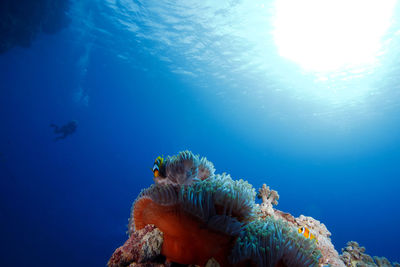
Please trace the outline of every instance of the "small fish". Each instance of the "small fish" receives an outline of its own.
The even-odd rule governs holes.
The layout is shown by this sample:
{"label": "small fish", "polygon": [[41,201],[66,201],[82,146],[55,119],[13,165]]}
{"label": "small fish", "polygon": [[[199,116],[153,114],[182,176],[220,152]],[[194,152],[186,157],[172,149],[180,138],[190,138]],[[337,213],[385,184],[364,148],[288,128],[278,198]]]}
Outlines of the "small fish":
{"label": "small fish", "polygon": [[155,178],[159,177],[160,173],[160,168],[162,167],[164,159],[164,158],[160,156],[158,157],[157,157],[154,163],[152,170]]}
{"label": "small fish", "polygon": [[311,233],[308,228],[304,227],[299,227],[298,229],[298,233],[302,234],[302,236],[303,234],[305,238],[307,238],[312,239],[310,240],[316,239],[314,234]]}

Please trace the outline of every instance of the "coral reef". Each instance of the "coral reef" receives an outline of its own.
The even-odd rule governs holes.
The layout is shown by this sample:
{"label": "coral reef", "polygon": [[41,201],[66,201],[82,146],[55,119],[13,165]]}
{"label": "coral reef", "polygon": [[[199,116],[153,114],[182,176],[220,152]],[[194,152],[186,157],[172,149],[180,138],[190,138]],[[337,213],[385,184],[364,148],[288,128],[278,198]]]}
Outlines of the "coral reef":
{"label": "coral reef", "polygon": [[321,236],[330,237],[331,235],[331,233],[329,232],[324,224],[319,222],[319,221],[311,217],[300,215],[299,217],[295,219],[297,225],[306,227],[314,232],[317,236]]}
{"label": "coral reef", "polygon": [[271,190],[265,183],[259,191],[258,197],[262,199],[262,203],[260,206],[260,217],[265,218],[271,217],[285,221],[293,228],[297,229],[300,227],[305,227],[310,230],[311,233],[316,236],[315,246],[318,248],[322,255],[319,260],[320,265],[329,265],[339,267],[343,267],[345,266],[341,260],[340,260],[338,252],[335,249],[330,239],[331,233],[329,232],[324,224],[319,222],[319,221],[307,216],[301,215],[297,218],[288,213],[283,212],[279,210],[273,208],[273,205],[277,205],[277,199],[279,199],[279,195],[275,190]]}
{"label": "coral reef", "polygon": [[[256,192],[250,184],[243,180],[234,180],[227,174],[216,174],[212,163],[188,151],[184,151],[175,156],[169,157],[160,165],[159,175],[154,178],[155,183],[140,193],[133,205],[128,230],[131,239],[138,232],[150,225],[154,225],[164,234],[160,254],[164,256],[168,262],[175,262],[181,264],[193,264],[201,266],[285,266],[317,266],[320,254],[314,242],[297,233],[295,228],[280,218],[269,216],[261,217],[262,211],[255,203]],[[261,198],[271,206],[276,205],[278,196],[276,191],[271,191],[266,186],[260,192]],[[115,252],[113,258],[121,258],[123,248]]]}
{"label": "coral reef", "polygon": [[[188,151],[184,151],[175,156],[169,157],[161,163],[158,175],[154,177],[155,184],[142,191],[133,204],[128,228],[129,238],[124,245],[116,250],[108,263],[108,267],[159,266],[204,266],[208,267],[227,266],[293,267],[318,266],[342,267],[349,266],[370,266],[368,265],[353,265],[356,260],[369,258],[360,256],[363,249],[347,248],[341,257],[335,249],[330,238],[331,234],[324,224],[312,218],[301,215],[297,219],[288,213],[277,210],[273,206],[278,204],[279,194],[264,183],[257,196],[262,199],[262,205],[255,204],[256,190],[245,180],[234,180],[227,174],[215,174],[215,169],[212,163]],[[311,239],[298,232],[303,226],[316,238]],[[372,266],[392,266],[384,259],[376,258],[375,262],[381,264]]]}
{"label": "coral reef", "polygon": [[393,263],[393,265],[384,257],[376,257],[378,256],[372,257],[365,253],[365,247],[360,247],[358,243],[354,241],[349,241],[346,247],[342,249],[342,255],[339,256],[347,267],[400,267],[400,263]]}
{"label": "coral reef", "polygon": [[295,218],[296,223],[298,227],[306,227],[311,230],[316,237],[317,241],[317,247],[321,250],[322,256],[320,263],[326,265],[345,267],[343,263],[340,259],[338,252],[335,249],[332,243],[330,238],[331,234],[323,223],[321,223],[317,220],[311,217],[301,215],[297,218]]}

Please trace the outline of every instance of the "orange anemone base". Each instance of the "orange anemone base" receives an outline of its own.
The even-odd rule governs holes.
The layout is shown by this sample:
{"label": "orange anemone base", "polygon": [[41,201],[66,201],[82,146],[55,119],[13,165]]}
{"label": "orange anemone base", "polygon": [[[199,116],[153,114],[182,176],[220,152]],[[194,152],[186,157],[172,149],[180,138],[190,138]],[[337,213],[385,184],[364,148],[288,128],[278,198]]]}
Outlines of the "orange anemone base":
{"label": "orange anemone base", "polygon": [[140,230],[148,224],[153,224],[163,232],[163,243],[161,253],[170,261],[182,264],[194,264],[204,266],[209,259],[213,257],[218,261],[221,266],[229,266],[227,258],[230,252],[234,239],[230,236],[207,228],[207,226],[194,216],[182,211],[179,205],[162,206],[147,198],[142,198],[135,203],[134,210],[134,217],[136,230]]}

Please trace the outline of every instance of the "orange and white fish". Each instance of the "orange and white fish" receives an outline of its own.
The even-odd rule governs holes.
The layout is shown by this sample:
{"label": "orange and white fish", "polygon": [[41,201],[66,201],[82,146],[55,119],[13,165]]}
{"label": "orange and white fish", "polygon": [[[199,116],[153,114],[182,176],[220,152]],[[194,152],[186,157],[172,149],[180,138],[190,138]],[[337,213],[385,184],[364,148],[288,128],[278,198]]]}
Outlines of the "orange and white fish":
{"label": "orange and white fish", "polygon": [[152,170],[155,178],[159,177],[160,173],[160,169],[162,166],[164,161],[163,157],[159,156],[160,157],[157,157],[154,163]]}
{"label": "orange and white fish", "polygon": [[299,227],[298,229],[298,233],[302,234],[305,238],[308,238],[312,240],[315,239],[316,241],[316,239],[315,235],[311,233],[309,229],[305,227]]}

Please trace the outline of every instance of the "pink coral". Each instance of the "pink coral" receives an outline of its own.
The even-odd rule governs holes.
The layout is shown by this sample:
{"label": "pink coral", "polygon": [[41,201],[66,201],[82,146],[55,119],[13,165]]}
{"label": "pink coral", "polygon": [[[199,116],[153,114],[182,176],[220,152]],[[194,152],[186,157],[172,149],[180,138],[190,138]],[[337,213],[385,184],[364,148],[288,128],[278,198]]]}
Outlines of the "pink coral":
{"label": "pink coral", "polygon": [[141,266],[140,263],[148,262],[154,260],[161,253],[161,249],[163,241],[163,233],[153,225],[147,225],[142,229],[133,233],[123,246],[119,247],[113,254],[108,263],[108,267],[117,267],[126,266],[135,263],[136,265],[131,266]]}

